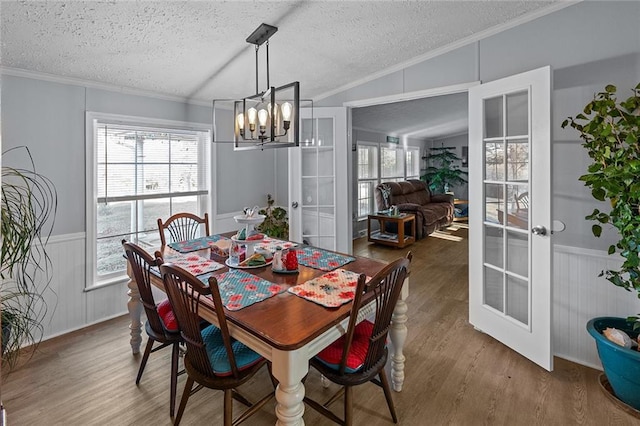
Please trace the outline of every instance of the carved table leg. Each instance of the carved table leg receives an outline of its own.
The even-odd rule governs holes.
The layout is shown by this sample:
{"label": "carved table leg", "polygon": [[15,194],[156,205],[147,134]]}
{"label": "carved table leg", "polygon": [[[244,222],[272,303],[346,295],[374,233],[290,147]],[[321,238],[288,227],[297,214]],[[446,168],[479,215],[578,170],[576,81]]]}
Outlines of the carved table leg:
{"label": "carved table leg", "polygon": [[402,289],[400,297],[395,307],[392,317],[392,322],[389,334],[393,347],[393,351],[391,355],[391,376],[392,388],[399,393],[402,389],[405,376],[404,370],[405,366],[405,357],[403,354],[403,350],[407,334],[407,330],[406,323],[408,319],[407,313],[408,309],[406,302],[409,292],[409,278],[406,278]]}
{"label": "carved table leg", "polygon": [[276,425],[283,426],[300,426],[304,425],[304,421],[302,417],[305,409],[303,401],[305,393],[305,388],[301,381],[308,372],[308,358],[303,353],[307,352],[303,349],[295,351],[273,351],[272,364],[273,374],[279,383],[275,394],[277,402],[276,409],[276,414],[278,419]]}
{"label": "carved table leg", "polygon": [[140,296],[137,284],[133,278],[131,278],[132,274],[128,266],[128,271],[130,278],[129,282],[127,283],[129,299],[127,305],[131,321],[129,328],[131,337],[130,342],[133,354],[137,354],[140,352],[140,348],[142,341],[142,325],[141,321],[142,305],[140,300]]}

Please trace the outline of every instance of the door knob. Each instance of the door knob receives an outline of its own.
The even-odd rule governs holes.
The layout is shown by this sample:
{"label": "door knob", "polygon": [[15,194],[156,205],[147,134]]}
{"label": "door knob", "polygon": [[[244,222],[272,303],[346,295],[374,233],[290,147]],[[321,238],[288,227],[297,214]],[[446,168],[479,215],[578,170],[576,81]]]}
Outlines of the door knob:
{"label": "door knob", "polygon": [[293,201],[295,202],[292,202],[291,207],[292,205],[292,208],[296,209],[298,206],[299,205],[297,201]]}
{"label": "door knob", "polygon": [[547,231],[545,227],[540,225],[536,226],[531,229],[532,234],[536,235],[540,235],[543,236],[547,234]]}

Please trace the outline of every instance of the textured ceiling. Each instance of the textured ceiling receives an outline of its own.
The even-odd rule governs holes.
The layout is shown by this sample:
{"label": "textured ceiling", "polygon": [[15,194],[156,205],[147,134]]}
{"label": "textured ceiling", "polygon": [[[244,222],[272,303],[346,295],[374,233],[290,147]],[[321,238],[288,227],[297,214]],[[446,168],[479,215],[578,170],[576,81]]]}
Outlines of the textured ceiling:
{"label": "textured ceiling", "polygon": [[378,132],[392,136],[405,136],[420,139],[431,139],[463,133],[468,130],[468,98],[467,93],[460,93],[450,95],[433,97],[359,108],[354,108],[352,112],[352,124],[354,128]]}
{"label": "textured ceiling", "polygon": [[[251,1],[158,1],[154,2],[36,1],[2,2],[0,6],[1,22],[1,62],[3,66],[207,101],[216,98],[242,97],[255,92],[255,57],[253,46],[245,42],[246,37],[262,22],[277,26],[280,30],[270,39],[271,84],[277,86],[296,80],[300,81],[302,98],[317,98],[329,92],[478,33],[550,6],[554,1],[511,1]],[[260,70],[260,91],[266,88],[263,61]]]}

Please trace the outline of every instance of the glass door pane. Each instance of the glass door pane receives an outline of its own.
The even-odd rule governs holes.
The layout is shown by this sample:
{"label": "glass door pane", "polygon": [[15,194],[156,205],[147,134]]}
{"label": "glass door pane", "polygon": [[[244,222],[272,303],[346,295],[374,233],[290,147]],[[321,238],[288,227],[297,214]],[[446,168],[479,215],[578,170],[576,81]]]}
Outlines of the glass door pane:
{"label": "glass door pane", "polygon": [[530,170],[529,157],[530,132],[529,125],[529,91],[521,91],[484,100],[484,162],[483,185],[484,251],[485,279],[483,291],[485,304],[524,325],[529,325],[530,298],[529,277],[530,252],[529,247],[529,199],[528,195]]}
{"label": "glass door pane", "polygon": [[303,138],[300,148],[302,152],[301,172],[302,176],[302,238],[305,243],[319,247],[335,250],[335,173],[334,120],[330,118],[302,119],[302,129],[304,134],[315,135],[307,138]]}

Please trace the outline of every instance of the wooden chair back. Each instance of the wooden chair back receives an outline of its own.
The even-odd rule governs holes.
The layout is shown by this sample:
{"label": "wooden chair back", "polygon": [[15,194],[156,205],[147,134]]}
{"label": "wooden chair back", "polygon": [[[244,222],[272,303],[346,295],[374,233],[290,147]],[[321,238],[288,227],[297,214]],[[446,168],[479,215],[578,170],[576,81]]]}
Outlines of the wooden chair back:
{"label": "wooden chair back", "polygon": [[204,225],[205,232],[205,236],[210,236],[209,225],[209,220],[208,213],[205,213],[203,218],[191,213],[178,213],[173,215],[163,222],[161,218],[158,219],[158,228],[160,233],[161,245],[165,246],[167,242],[166,240],[165,231],[169,234],[170,240],[169,242],[176,242],[185,241],[196,238],[199,236],[200,227]]}
{"label": "wooden chair back", "polygon": [[524,192],[518,195],[515,195],[516,206],[518,210],[524,210],[529,208],[529,196],[528,192]]}
{"label": "wooden chair back", "polygon": [[152,286],[150,276],[152,267],[157,267],[163,263],[162,258],[157,256],[155,259],[141,247],[123,239],[122,244],[137,285],[141,301],[146,313],[147,320],[151,328],[156,334],[161,336],[165,335],[163,324],[158,314],[152,291]]}
{"label": "wooden chair back", "polygon": [[386,344],[392,316],[396,304],[400,295],[404,281],[408,274],[409,266],[412,255],[410,251],[406,257],[398,259],[387,266],[367,282],[364,274],[359,277],[352,308],[338,374],[345,375],[347,358],[350,351],[359,312],[366,294],[373,293],[376,305],[373,331],[369,339],[369,347],[361,371],[367,372],[377,364],[386,356]]}
{"label": "wooden chair back", "polygon": [[202,374],[209,377],[216,377],[207,354],[201,332],[199,310],[206,297],[211,295],[218,321],[218,327],[221,333],[231,369],[231,377],[239,378],[240,376],[232,346],[232,342],[227,324],[217,281],[215,277],[210,277],[208,281],[208,287],[197,278],[187,271],[175,265],[169,263],[160,266],[162,276],[166,291],[173,308],[183,339],[187,346],[187,355],[191,364]]}

